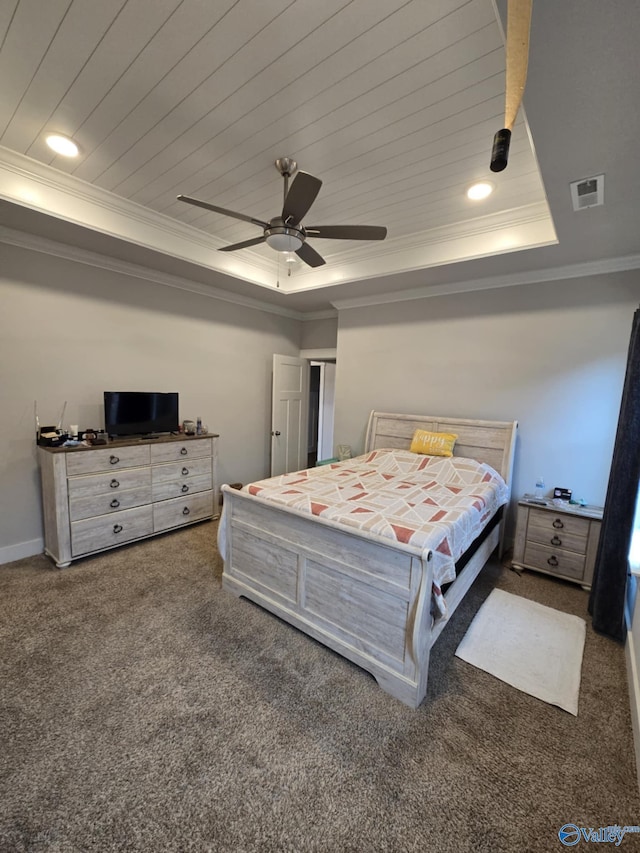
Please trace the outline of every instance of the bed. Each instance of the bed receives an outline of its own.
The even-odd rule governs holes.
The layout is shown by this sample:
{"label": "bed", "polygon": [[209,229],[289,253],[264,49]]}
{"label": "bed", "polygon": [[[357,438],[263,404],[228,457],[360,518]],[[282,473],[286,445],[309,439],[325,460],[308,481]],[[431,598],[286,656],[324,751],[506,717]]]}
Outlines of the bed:
{"label": "bed", "polygon": [[[371,673],[383,690],[415,709],[426,696],[430,650],[463,597],[494,550],[504,546],[504,509],[509,501],[517,421],[493,421],[375,412],[369,417],[364,454],[352,460],[288,475],[290,480],[264,480],[237,490],[223,485],[224,505],[218,531],[218,545],[224,561],[223,589],[251,600]],[[404,532],[406,524],[397,524],[398,504],[391,509],[393,525],[381,518],[365,527],[354,527],[344,508],[363,476],[392,480],[398,489],[425,488],[413,472],[421,458],[407,452],[417,429],[457,434],[449,476],[479,478],[470,471],[481,470],[499,493],[496,506],[489,509],[482,498],[481,531],[461,555],[453,553],[443,560],[443,553],[457,537],[446,533],[446,519],[435,526],[440,531],[417,535]],[[332,490],[330,477],[340,478],[340,495],[347,495],[340,507],[328,511],[325,499],[311,499],[311,510],[297,494],[282,494],[307,489],[310,481],[315,492]],[[439,466],[443,460],[430,456],[425,464]],[[448,578],[445,592],[441,579]]]}

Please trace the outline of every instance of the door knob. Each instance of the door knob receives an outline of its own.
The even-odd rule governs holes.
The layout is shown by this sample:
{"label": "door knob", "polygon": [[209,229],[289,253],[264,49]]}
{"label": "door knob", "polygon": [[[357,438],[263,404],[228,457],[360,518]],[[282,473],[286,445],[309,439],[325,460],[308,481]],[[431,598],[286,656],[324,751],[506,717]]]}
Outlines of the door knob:
{"label": "door knob", "polygon": [[272,436],[280,436],[281,434],[281,432],[279,431],[272,431]]}

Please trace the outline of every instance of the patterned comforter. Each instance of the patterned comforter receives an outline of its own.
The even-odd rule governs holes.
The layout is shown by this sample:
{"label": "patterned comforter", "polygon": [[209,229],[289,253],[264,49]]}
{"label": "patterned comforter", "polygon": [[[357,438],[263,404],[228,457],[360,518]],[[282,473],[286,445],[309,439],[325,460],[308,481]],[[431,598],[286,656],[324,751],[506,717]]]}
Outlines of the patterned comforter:
{"label": "patterned comforter", "polygon": [[455,563],[509,497],[508,487],[500,475],[488,465],[466,457],[444,457],[417,455],[406,450],[379,449],[352,459],[250,483],[244,490],[269,501],[318,516],[335,524],[375,534],[412,547],[423,557],[431,550],[434,564],[434,600],[442,615],[447,613],[441,591],[442,585],[455,579]]}

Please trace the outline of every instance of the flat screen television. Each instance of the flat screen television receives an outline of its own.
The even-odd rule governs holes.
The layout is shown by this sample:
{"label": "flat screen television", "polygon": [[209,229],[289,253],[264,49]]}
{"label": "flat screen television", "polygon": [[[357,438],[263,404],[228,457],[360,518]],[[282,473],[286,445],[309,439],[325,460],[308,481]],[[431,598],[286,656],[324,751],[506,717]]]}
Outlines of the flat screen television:
{"label": "flat screen television", "polygon": [[178,404],[178,393],[134,392],[127,392],[104,391],[105,432],[111,436],[145,435],[174,432],[178,430],[179,421]]}

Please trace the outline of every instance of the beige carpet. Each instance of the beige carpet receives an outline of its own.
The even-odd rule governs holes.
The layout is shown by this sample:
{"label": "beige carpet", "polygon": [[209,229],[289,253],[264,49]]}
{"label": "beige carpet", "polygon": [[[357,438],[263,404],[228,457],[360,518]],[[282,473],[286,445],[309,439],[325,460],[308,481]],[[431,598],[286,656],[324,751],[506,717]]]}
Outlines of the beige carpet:
{"label": "beige carpet", "polygon": [[[0,853],[262,853],[537,853],[561,850],[558,829],[571,820],[581,826],[636,825],[640,814],[623,648],[587,627],[578,718],[561,712],[455,657],[456,649],[484,600],[495,587],[586,618],[587,593],[574,585],[530,573],[515,574],[493,561],[485,567],[432,650],[426,701],[415,711],[384,693],[369,675],[258,607],[223,591],[213,523],[207,522],[79,562],[59,571],[43,555],[0,567],[0,769]],[[622,849],[632,849],[633,838],[625,838]]]}
{"label": "beige carpet", "polygon": [[586,630],[585,620],[499,589],[494,589],[481,607],[456,651],[458,657],[526,693],[577,716],[583,654]]}

